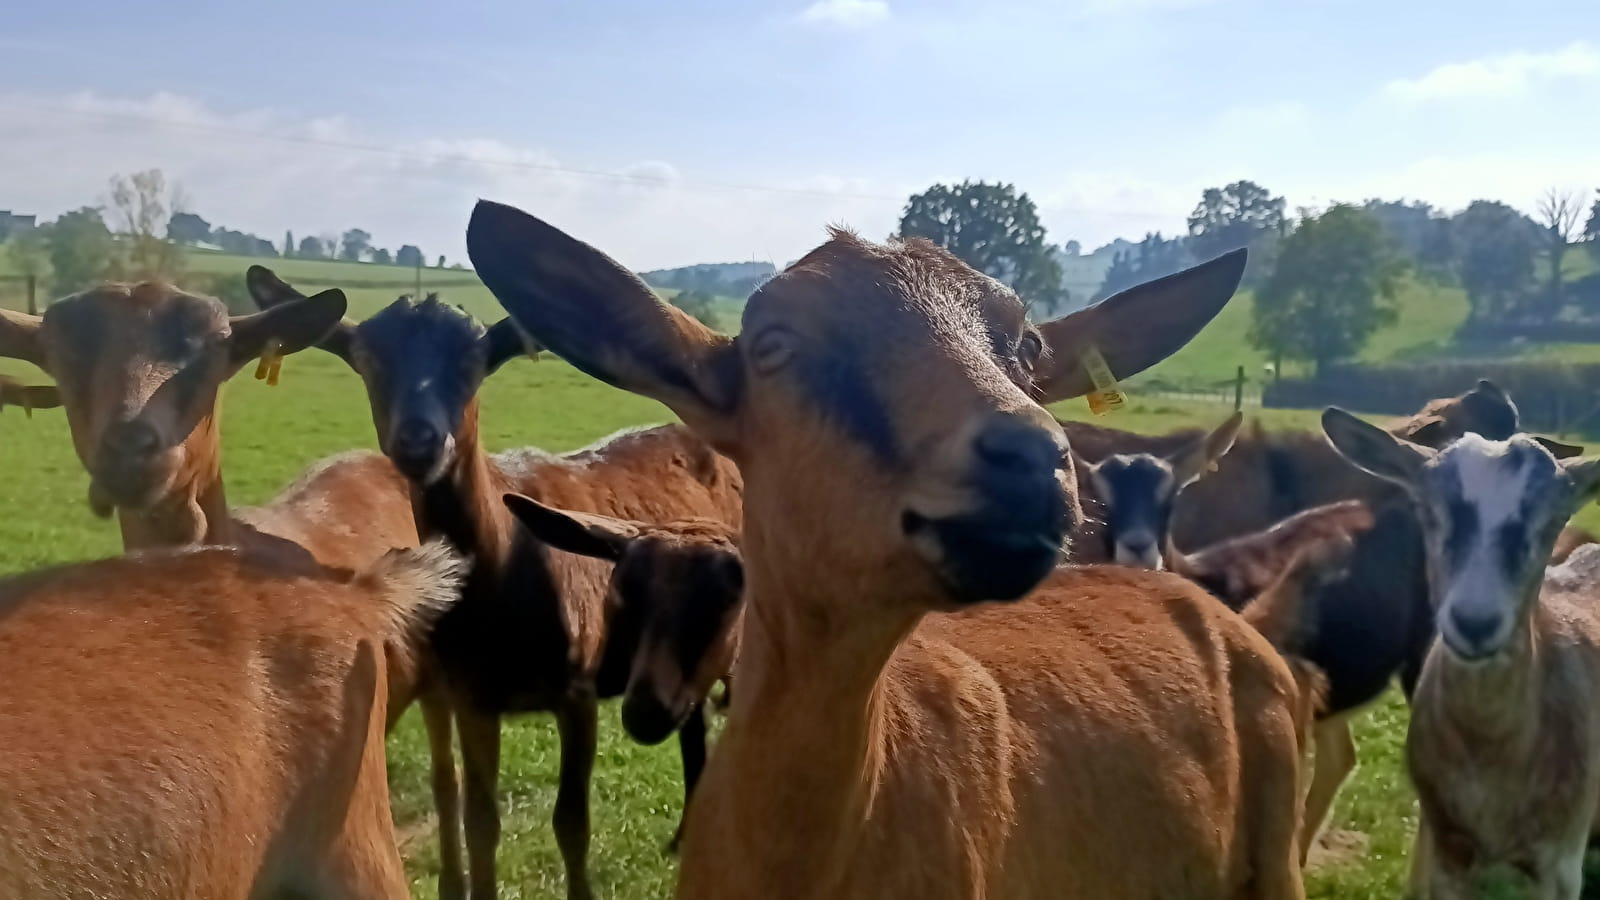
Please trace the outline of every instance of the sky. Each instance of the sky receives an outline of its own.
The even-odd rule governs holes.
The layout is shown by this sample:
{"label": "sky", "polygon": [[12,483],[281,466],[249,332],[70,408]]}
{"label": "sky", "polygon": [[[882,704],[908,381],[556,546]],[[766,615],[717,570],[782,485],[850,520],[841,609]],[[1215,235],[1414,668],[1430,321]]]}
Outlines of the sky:
{"label": "sky", "polygon": [[1075,238],[1088,247],[1154,230],[1179,233],[1204,188],[1248,177],[1285,196],[1291,209],[1373,197],[1422,199],[1450,209],[1487,196],[1530,210],[1543,189],[1600,187],[1600,4],[1589,0],[949,0],[458,0],[391,0],[383,5],[219,0],[50,0],[6,10],[0,49],[0,208],[44,215],[105,201],[109,176],[157,166],[181,186],[188,206],[213,223],[271,238],[365,228],[380,247],[416,243],[431,257],[464,258],[463,226],[478,196],[517,204],[638,269],[718,261],[790,261],[819,242],[832,222],[881,238],[892,232],[908,195],[935,182],[968,178],[1009,181],[1035,199],[1053,243]]}

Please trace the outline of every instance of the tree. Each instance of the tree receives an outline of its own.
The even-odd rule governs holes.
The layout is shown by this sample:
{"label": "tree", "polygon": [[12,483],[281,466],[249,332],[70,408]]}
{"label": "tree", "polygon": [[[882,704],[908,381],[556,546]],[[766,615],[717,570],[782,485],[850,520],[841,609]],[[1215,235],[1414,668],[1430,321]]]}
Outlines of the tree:
{"label": "tree", "polygon": [[1596,259],[1600,259],[1600,189],[1596,189],[1597,197],[1590,208],[1584,231],[1584,237],[1588,244],[1589,251]]}
{"label": "tree", "polygon": [[1269,268],[1268,259],[1276,242],[1286,232],[1285,200],[1253,182],[1246,180],[1232,183],[1220,188],[1207,188],[1187,221],[1191,254],[1200,259],[1210,259],[1223,253],[1245,247],[1253,249],[1244,279],[1252,283]]}
{"label": "tree", "polygon": [[1293,233],[1284,239],[1272,271],[1256,294],[1249,339],[1254,346],[1275,356],[1311,361],[1318,374],[1330,363],[1356,355],[1376,330],[1397,320],[1394,301],[1404,267],[1376,218],[1366,211],[1350,205],[1335,205],[1319,216],[1307,216]]}
{"label": "tree", "polygon": [[1075,257],[1082,255],[1082,243],[1074,239],[1070,239],[1062,245],[1062,251],[1066,256]]}
{"label": "tree", "polygon": [[296,245],[292,230],[286,230],[283,245],[282,256],[286,258],[294,256]]}
{"label": "tree", "polygon": [[1521,302],[1533,277],[1537,231],[1530,221],[1515,209],[1497,201],[1477,200],[1453,218],[1451,228],[1458,252],[1458,273],[1471,305],[1470,319],[1474,322],[1491,322],[1504,318]]}
{"label": "tree", "polygon": [[278,257],[278,249],[268,240],[255,235],[224,228],[218,228],[213,231],[213,243],[226,252],[238,255],[264,257]]}
{"label": "tree", "polygon": [[323,242],[316,236],[309,235],[301,239],[298,246],[296,255],[302,258],[317,259],[324,258],[327,254],[327,250]]}
{"label": "tree", "polygon": [[[49,277],[51,268],[50,251],[46,230],[36,227],[14,232],[0,249],[10,261],[10,266],[15,273],[25,279],[33,279],[36,284],[44,281]],[[36,315],[37,310],[30,308],[28,313]]]}
{"label": "tree", "polygon": [[1582,196],[1576,191],[1551,187],[1542,194],[1536,209],[1538,222],[1545,240],[1547,258],[1550,269],[1541,312],[1551,317],[1558,314],[1563,303],[1562,288],[1564,258],[1570,244],[1580,235],[1579,224],[1583,214]]}
{"label": "tree", "polygon": [[1048,310],[1064,302],[1060,266],[1046,241],[1046,235],[1032,200],[1009,184],[965,181],[953,187],[938,183],[909,199],[899,224],[898,234],[903,237],[923,237],[938,244],[975,268],[1010,285],[1028,303]]}
{"label": "tree", "polygon": [[1436,275],[1444,275],[1453,259],[1453,249],[1449,233],[1449,219],[1439,210],[1424,201],[1387,201],[1379,199],[1368,199],[1362,208],[1375,217],[1392,243],[1421,269]]}
{"label": "tree", "polygon": [[170,216],[182,203],[181,193],[175,184],[170,190],[160,169],[150,169],[127,176],[115,175],[110,181],[111,199],[124,239],[128,276],[136,279],[175,281],[182,270],[182,250],[179,244],[166,238],[162,231]]}
{"label": "tree", "polygon": [[116,267],[116,243],[99,210],[93,207],[84,207],[78,210],[65,213],[47,227],[50,265],[54,272],[52,289],[55,294],[75,293],[105,279]]}
{"label": "tree", "polygon": [[425,265],[424,256],[421,250],[414,245],[405,244],[395,253],[395,264],[411,268],[418,268]]}
{"label": "tree", "polygon": [[384,265],[389,265],[393,264],[393,259],[390,252],[385,248],[378,248],[370,251],[370,260],[374,263]]}
{"label": "tree", "polygon": [[438,258],[436,268],[442,269],[446,267],[446,256],[441,254]]}
{"label": "tree", "polygon": [[708,326],[716,328],[714,299],[710,294],[696,290],[687,290],[676,293],[671,300],[672,304]]}
{"label": "tree", "polygon": [[168,222],[166,228],[167,239],[177,243],[190,245],[210,242],[212,238],[212,227],[210,223],[198,215],[191,212],[174,212]]}
{"label": "tree", "polygon": [[1100,287],[1092,299],[1097,301],[1133,286],[1179,271],[1191,264],[1191,258],[1181,238],[1168,239],[1156,232],[1147,234],[1143,240],[1131,250],[1117,251]]}
{"label": "tree", "polygon": [[360,261],[370,248],[371,235],[366,231],[359,229],[351,229],[343,233],[340,243],[340,258],[349,261]]}

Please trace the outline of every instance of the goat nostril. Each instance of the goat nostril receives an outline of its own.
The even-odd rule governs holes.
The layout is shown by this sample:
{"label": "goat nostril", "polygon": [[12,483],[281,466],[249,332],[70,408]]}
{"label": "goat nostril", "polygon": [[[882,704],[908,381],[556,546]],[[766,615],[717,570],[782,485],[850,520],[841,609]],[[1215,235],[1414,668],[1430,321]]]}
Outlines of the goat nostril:
{"label": "goat nostril", "polygon": [[1009,474],[1022,475],[1053,471],[1061,466],[1064,450],[1057,436],[1033,422],[1019,418],[1007,417],[982,429],[975,439],[975,449],[978,456],[986,465]]}
{"label": "goat nostril", "polygon": [[429,424],[422,422],[407,422],[400,427],[397,433],[397,446],[411,453],[424,452],[430,450],[438,441],[437,431]]}
{"label": "goat nostril", "polygon": [[135,421],[120,424],[110,432],[108,442],[114,451],[139,457],[145,457],[153,454],[159,446],[159,436],[154,428],[144,423]]}

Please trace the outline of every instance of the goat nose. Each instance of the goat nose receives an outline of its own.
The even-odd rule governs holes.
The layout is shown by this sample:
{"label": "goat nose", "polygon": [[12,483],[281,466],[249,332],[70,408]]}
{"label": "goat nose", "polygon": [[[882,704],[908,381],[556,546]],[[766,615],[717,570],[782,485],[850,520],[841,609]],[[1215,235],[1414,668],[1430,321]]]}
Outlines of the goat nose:
{"label": "goat nose", "polygon": [[431,424],[420,420],[412,420],[401,423],[396,432],[395,439],[396,449],[406,455],[416,455],[431,452],[439,441],[439,434]]}
{"label": "goat nose", "polygon": [[1043,427],[1039,421],[1015,415],[1004,415],[992,421],[978,433],[975,439],[975,449],[978,459],[994,474],[1009,478],[1024,477],[1053,477],[1053,472],[1061,467],[1065,449],[1064,440],[1056,429]]}
{"label": "goat nose", "polygon": [[1501,625],[1501,618],[1497,613],[1491,612],[1486,613],[1461,609],[1451,611],[1451,623],[1462,639],[1475,646],[1481,646],[1494,637]]}
{"label": "goat nose", "polygon": [[108,448],[119,454],[142,459],[153,455],[158,448],[160,441],[159,435],[154,428],[145,422],[135,420],[117,424],[108,430],[105,440]]}

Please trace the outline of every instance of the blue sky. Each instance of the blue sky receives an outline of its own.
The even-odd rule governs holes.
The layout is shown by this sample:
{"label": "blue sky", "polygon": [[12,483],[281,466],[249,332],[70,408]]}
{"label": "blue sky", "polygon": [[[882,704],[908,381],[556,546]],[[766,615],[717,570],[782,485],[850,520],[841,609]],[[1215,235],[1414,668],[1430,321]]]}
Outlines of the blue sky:
{"label": "blue sky", "polygon": [[1178,231],[1204,186],[1253,177],[1300,206],[1375,195],[1419,197],[1453,208],[1487,195],[1527,208],[1546,186],[1600,186],[1600,6],[1592,2],[1157,0],[827,0],[788,2],[392,2],[382,5],[171,3],[58,2],[9,9],[1,39],[0,120],[12,124],[0,146],[0,206],[52,214],[102,197],[109,174],[157,165],[182,184],[191,206],[214,222],[274,237],[365,227],[384,246],[410,242],[458,258],[469,204],[480,194],[521,204],[640,268],[711,260],[794,259],[838,221],[877,237],[890,232],[906,194],[933,181],[967,177],[1011,180],[1038,200],[1052,239],[1095,243],[1152,229]]}

